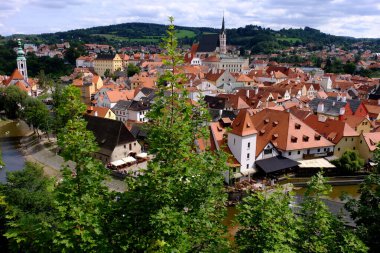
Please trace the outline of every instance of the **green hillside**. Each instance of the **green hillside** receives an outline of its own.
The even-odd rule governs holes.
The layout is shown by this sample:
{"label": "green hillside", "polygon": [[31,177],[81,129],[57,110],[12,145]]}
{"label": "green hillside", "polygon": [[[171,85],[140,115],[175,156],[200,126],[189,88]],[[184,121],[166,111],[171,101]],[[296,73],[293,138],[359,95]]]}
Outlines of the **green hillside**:
{"label": "green hillside", "polygon": [[[369,49],[375,51],[380,51],[380,39],[357,39],[349,37],[331,35],[323,33],[318,30],[308,27],[297,29],[282,29],[278,31],[254,25],[246,25],[248,26],[231,29],[227,29],[227,43],[233,45],[241,46],[242,48],[250,50],[254,53],[271,53],[292,46],[302,45],[306,46],[310,49],[320,49],[324,46],[333,45],[347,49],[356,48],[360,41],[363,48]],[[38,44],[43,43],[58,43],[63,40],[78,43],[93,43],[110,44],[118,48],[125,46],[138,45],[159,44],[166,31],[167,26],[158,24],[144,23],[125,23],[115,25],[103,26],[73,30],[65,32],[50,33],[37,35],[13,35],[16,37],[23,37],[26,41]],[[177,26],[177,35],[180,45],[190,45],[198,40],[202,33],[218,33],[219,29],[200,27],[189,27]]]}

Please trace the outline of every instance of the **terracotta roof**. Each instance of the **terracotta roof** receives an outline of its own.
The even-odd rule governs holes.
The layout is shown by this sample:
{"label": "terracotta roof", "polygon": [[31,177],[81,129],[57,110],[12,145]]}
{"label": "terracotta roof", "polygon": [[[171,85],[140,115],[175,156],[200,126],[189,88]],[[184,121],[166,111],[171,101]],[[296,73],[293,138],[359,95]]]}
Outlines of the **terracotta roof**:
{"label": "terracotta roof", "polygon": [[333,146],[334,144],[327,140],[306,124],[290,113],[285,111],[280,111],[265,109],[250,117],[258,132],[257,136],[256,155],[260,154],[261,152],[268,143],[272,142],[275,147],[281,150],[294,150]]}
{"label": "terracotta roof", "polygon": [[375,132],[373,133],[363,133],[363,136],[370,151],[374,151],[377,147],[377,145],[380,141],[380,132]]}
{"label": "terracotta roof", "polygon": [[362,116],[348,115],[343,115],[345,116],[341,119],[344,121],[351,127],[355,129],[360,123],[367,119],[367,118]]}
{"label": "terracotta roof", "polygon": [[110,109],[105,107],[99,107],[91,106],[87,106],[87,113],[88,115],[100,117],[104,118],[108,115],[107,114]]}
{"label": "terracotta roof", "polygon": [[4,81],[4,83],[6,86],[13,80],[23,80],[24,78],[17,68],[16,68],[8,79]]}
{"label": "terracotta roof", "polygon": [[380,114],[380,106],[376,105],[365,104],[366,110],[367,108],[368,113],[373,114]]}
{"label": "terracotta roof", "polygon": [[323,122],[318,120],[318,116],[316,115],[309,115],[304,121],[305,123],[322,135],[330,141],[336,144],[344,137],[360,136],[359,135],[351,126],[349,126],[346,122],[338,121],[340,120],[327,119]]}
{"label": "terracotta roof", "polygon": [[111,103],[115,103],[121,100],[132,100],[134,97],[134,90],[110,90],[106,92],[106,93]]}
{"label": "terracotta roof", "polygon": [[258,133],[257,132],[256,128],[255,128],[250,116],[251,116],[249,112],[246,110],[241,110],[233,122],[231,126],[232,129],[231,132],[232,133],[239,136],[246,136],[254,134]]}

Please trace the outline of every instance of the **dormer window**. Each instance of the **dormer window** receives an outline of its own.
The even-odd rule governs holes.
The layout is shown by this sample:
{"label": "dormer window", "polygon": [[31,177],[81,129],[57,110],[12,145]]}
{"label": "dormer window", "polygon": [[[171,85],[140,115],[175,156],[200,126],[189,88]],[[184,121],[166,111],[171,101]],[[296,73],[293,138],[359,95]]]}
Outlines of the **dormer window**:
{"label": "dormer window", "polygon": [[291,136],[291,142],[293,143],[297,143],[297,137],[293,136]]}
{"label": "dormer window", "polygon": [[264,120],[265,125],[266,124],[269,123],[269,119],[268,118]]}
{"label": "dormer window", "polygon": [[304,142],[308,142],[309,138],[308,136],[304,135],[303,136],[303,140]]}
{"label": "dormer window", "polygon": [[317,140],[320,140],[321,139],[321,135],[317,134],[316,133],[314,137],[316,141]]}
{"label": "dormer window", "polygon": [[277,126],[278,125],[278,121],[274,121],[273,123],[273,127]]}
{"label": "dormer window", "polygon": [[301,127],[302,126],[298,123],[295,123],[295,129],[300,129]]}
{"label": "dormer window", "polygon": [[278,134],[273,134],[272,137],[272,139],[277,139],[278,138]]}
{"label": "dormer window", "polygon": [[260,129],[260,133],[262,136],[265,132],[265,130],[263,128],[261,131]]}

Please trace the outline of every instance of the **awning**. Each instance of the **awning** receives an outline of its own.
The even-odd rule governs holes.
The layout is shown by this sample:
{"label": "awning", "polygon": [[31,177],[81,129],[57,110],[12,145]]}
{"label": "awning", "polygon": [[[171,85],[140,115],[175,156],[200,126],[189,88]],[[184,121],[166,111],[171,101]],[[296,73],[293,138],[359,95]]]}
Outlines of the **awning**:
{"label": "awning", "polygon": [[126,163],[131,163],[136,161],[136,159],[132,157],[126,157],[121,159]]}
{"label": "awning", "polygon": [[114,166],[119,166],[125,164],[126,162],[122,160],[117,160],[110,163]]}
{"label": "awning", "polygon": [[330,163],[330,162],[323,158],[316,158],[318,159],[302,160],[298,162],[300,162],[299,167],[302,168],[335,168],[336,166]]}
{"label": "awning", "polygon": [[141,158],[146,158],[147,157],[147,153],[139,153],[141,154],[137,154],[136,157]]}
{"label": "awning", "polygon": [[249,176],[247,175],[252,174],[256,172],[257,171],[253,168],[249,169],[245,169],[240,172],[245,176]]}
{"label": "awning", "polygon": [[282,156],[276,156],[271,158],[259,160],[255,162],[258,167],[266,173],[271,173],[290,168],[295,167],[299,164],[299,163],[293,160],[286,158]]}
{"label": "awning", "polygon": [[240,173],[234,173],[233,176],[233,178],[237,179],[235,178],[240,178],[244,176]]}

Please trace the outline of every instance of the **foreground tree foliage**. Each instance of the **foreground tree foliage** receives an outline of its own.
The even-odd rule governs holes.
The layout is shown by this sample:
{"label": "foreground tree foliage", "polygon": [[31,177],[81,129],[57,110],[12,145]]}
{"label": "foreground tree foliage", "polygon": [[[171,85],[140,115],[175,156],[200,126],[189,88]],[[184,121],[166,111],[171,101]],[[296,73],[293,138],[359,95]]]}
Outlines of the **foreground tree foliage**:
{"label": "foreground tree foliage", "polygon": [[151,112],[148,116],[150,120],[149,129],[149,138],[150,149],[156,156],[142,176],[127,181],[128,190],[121,196],[118,204],[117,217],[121,217],[116,223],[115,231],[119,231],[114,240],[120,242],[120,250],[126,250],[132,252],[222,252],[226,250],[227,242],[223,237],[225,230],[221,223],[225,214],[222,171],[226,171],[226,159],[222,154],[212,153],[208,151],[200,153],[195,149],[194,137],[205,138],[205,128],[195,123],[199,109],[190,103],[183,85],[177,82],[183,78],[174,71],[180,63],[179,54],[176,49],[177,43],[173,23],[168,28],[168,37],[165,41],[165,48],[170,58],[168,65],[172,69],[165,72],[161,79],[159,91]]}
{"label": "foreground tree foliage", "polygon": [[275,192],[271,193],[265,192],[258,192],[246,198],[243,203],[238,206],[239,212],[237,219],[240,226],[236,236],[236,242],[239,246],[240,252],[296,252],[297,244],[299,240],[298,233],[298,220],[289,206],[292,200],[292,196],[285,193],[285,189],[279,187]]}
{"label": "foreground tree foliage", "polygon": [[380,229],[380,174],[379,176],[380,168],[380,151],[378,147],[374,153],[374,157],[377,164],[376,168],[374,173],[366,177],[364,181],[360,186],[359,192],[361,197],[358,200],[354,199],[349,199],[345,207],[350,212],[351,216],[356,222],[357,226],[358,224],[357,234],[369,247],[371,252],[380,252],[380,237],[379,233]]}
{"label": "foreground tree foliage", "polygon": [[236,241],[241,252],[327,252],[367,252],[368,248],[364,244],[355,234],[346,228],[341,220],[330,212],[322,200],[331,190],[331,186],[328,186],[320,173],[313,177],[309,183],[302,202],[299,206],[295,206],[292,202],[293,198],[285,193],[281,187],[272,193],[263,193],[259,192],[247,197],[239,207],[238,221],[241,226],[236,236]]}
{"label": "foreground tree foliage", "polygon": [[[0,186],[0,209],[3,210],[2,221],[4,228],[4,235],[7,239],[2,246],[4,251],[8,250],[16,252],[50,252],[53,250],[52,241],[54,228],[56,225],[56,217],[57,213],[54,207],[53,198],[54,180],[46,178],[43,174],[42,168],[32,163],[27,163],[24,170],[10,173],[7,174],[7,183]],[[8,242],[8,249],[5,247]]]}
{"label": "foreground tree foliage", "polygon": [[67,167],[63,169],[63,179],[56,189],[54,202],[58,212],[57,221],[58,224],[54,231],[54,245],[59,249],[66,252],[107,252],[111,251],[110,237],[106,232],[108,214],[112,200],[109,190],[103,183],[107,176],[107,172],[103,164],[99,161],[91,157],[92,153],[98,149],[93,133],[86,129],[86,122],[81,118],[78,117],[68,121],[65,127],[58,136],[58,144],[62,150],[62,155],[66,160],[70,160],[77,163],[73,171]]}

